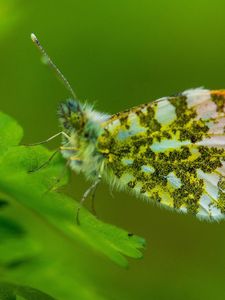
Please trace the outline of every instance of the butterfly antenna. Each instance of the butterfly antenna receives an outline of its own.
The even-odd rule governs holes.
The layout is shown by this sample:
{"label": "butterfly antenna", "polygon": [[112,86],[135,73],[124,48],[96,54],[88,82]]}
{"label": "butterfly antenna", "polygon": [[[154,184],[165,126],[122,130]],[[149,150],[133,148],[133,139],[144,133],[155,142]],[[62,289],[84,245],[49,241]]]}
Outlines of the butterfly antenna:
{"label": "butterfly antenna", "polygon": [[43,47],[40,43],[35,34],[33,32],[31,35],[31,39],[37,47],[43,56],[44,60],[56,74],[58,78],[62,81],[64,85],[71,94],[74,99],[77,99],[77,97],[69,82],[66,78],[61,72],[48,55]]}

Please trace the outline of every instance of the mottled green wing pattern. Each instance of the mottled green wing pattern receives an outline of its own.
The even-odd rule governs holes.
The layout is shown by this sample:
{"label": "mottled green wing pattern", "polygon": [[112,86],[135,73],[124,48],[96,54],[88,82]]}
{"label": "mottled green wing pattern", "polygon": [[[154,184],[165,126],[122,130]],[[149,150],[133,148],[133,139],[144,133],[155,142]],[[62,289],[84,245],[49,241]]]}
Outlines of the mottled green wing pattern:
{"label": "mottled green wing pattern", "polygon": [[211,91],[203,89],[195,89],[186,91],[177,96],[163,98],[151,103],[139,106],[132,109],[115,115],[102,125],[104,129],[98,140],[98,148],[105,158],[105,176],[120,188],[132,189],[137,194],[166,206],[182,212],[189,212],[202,218],[219,219],[225,215],[225,114],[225,90],[217,91]]}

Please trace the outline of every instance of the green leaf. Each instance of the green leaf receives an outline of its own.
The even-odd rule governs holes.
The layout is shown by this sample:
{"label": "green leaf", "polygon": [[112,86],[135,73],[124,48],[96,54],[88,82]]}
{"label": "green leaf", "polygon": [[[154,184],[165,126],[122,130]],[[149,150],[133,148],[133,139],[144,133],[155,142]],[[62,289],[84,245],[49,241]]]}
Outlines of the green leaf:
{"label": "green leaf", "polygon": [[1,239],[0,248],[0,265],[10,267],[10,268],[16,265],[22,264],[26,262],[31,257],[37,254],[40,249],[39,248],[35,241],[31,240],[31,237],[28,236],[26,231],[17,223],[13,220],[7,217],[0,215],[0,241]]}
{"label": "green leaf", "polygon": [[1,155],[6,152],[6,151],[9,147],[18,145],[18,144],[21,140],[23,133],[23,132],[22,128],[18,125],[16,121],[10,117],[0,112],[0,128],[1,132],[0,141],[0,155]]}
{"label": "green leaf", "polygon": [[7,218],[0,215],[0,240],[2,241],[5,239],[11,238],[17,236],[15,237],[19,237],[22,236],[24,232],[22,228],[12,220],[10,220]]}
{"label": "green leaf", "polygon": [[0,199],[0,209],[5,207],[9,204],[8,203],[6,200]]}
{"label": "green leaf", "polygon": [[[22,138],[22,128],[12,119],[1,112],[0,117],[0,130],[2,134],[0,142],[0,190],[3,200],[9,204],[0,211],[2,215],[0,219],[0,235],[2,239],[0,245],[0,276],[8,280],[18,280],[20,284],[27,284],[32,285],[37,279],[43,278],[38,288],[45,287],[48,279],[47,269],[52,268],[57,260],[59,272],[65,272],[65,264],[61,264],[60,256],[51,254],[60,249],[62,256],[65,247],[69,248],[64,255],[69,258],[69,253],[74,256],[74,251],[79,247],[87,246],[104,255],[122,267],[128,267],[126,256],[133,258],[142,258],[142,250],[145,244],[144,239],[134,235],[130,235],[127,231],[105,223],[99,220],[83,207],[80,214],[81,226],[76,225],[75,216],[79,203],[64,194],[50,190],[65,167],[65,162],[59,154],[49,166],[36,172],[29,172],[48,160],[52,152],[41,146],[34,147],[16,146]],[[74,299],[75,295],[78,299],[90,299],[86,292],[86,285],[81,284],[86,280],[79,277],[77,284],[77,289],[73,291],[72,296],[68,295],[66,299]],[[31,271],[35,273],[27,281],[23,279],[23,274]],[[76,261],[76,268],[82,270],[82,264]],[[61,186],[67,182],[67,175],[60,184]],[[60,286],[63,282],[59,282],[56,290],[60,293]],[[73,281],[69,278],[67,284],[73,286]],[[50,292],[53,296],[56,291],[50,288]],[[52,241],[63,239],[57,244]],[[95,299],[94,290],[91,299]],[[97,295],[96,299],[104,299]],[[58,280],[56,273],[54,279]],[[89,286],[89,290],[95,289]],[[44,277],[46,279],[43,285]],[[70,270],[66,272],[74,272]]]}
{"label": "green leaf", "polygon": [[[55,179],[65,166],[60,158],[48,167],[32,174],[29,171],[48,159],[51,153],[43,147],[39,147],[33,148],[20,146],[10,148],[8,151],[0,171],[0,185],[1,191],[12,197],[17,201],[30,209],[34,210],[48,221],[52,225],[65,234],[69,239],[79,239],[87,243],[94,248],[102,252],[121,266],[126,266],[127,262],[123,255],[129,256],[135,258],[140,258],[142,255],[139,249],[143,248],[144,240],[136,236],[129,237],[128,232],[111,225],[105,224],[97,219],[85,209],[82,209],[81,217],[82,223],[80,227],[74,222],[75,213],[78,207],[78,203],[65,195],[54,192],[48,192],[49,187],[53,184]],[[22,131],[19,126],[8,117],[0,114],[0,131],[3,132],[7,131],[1,144],[0,151],[6,151],[6,146],[13,145],[20,140]],[[13,130],[13,136],[15,140],[9,135]],[[6,138],[7,142],[3,143]]]}
{"label": "green leaf", "polygon": [[3,300],[14,300],[18,299],[17,296],[19,296],[26,300],[56,300],[56,299],[36,289],[25,286],[21,286],[13,284],[5,283],[0,283],[0,299]]}

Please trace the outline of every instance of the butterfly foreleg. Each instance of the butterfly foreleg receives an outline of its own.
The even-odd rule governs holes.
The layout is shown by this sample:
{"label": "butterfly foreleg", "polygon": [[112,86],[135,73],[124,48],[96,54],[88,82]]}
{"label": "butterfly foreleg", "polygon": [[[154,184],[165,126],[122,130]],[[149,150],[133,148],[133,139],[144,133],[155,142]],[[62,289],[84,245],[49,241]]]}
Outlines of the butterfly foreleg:
{"label": "butterfly foreleg", "polygon": [[28,173],[32,173],[38,171],[43,168],[49,165],[50,163],[56,155],[60,150],[60,148],[59,148],[54,152],[53,153],[49,158],[49,159],[36,168],[28,171],[30,172]]}
{"label": "butterfly foreleg", "polygon": [[77,209],[76,217],[76,221],[78,225],[80,225],[79,216],[81,208],[83,204],[87,198],[91,193],[93,193],[92,196],[92,209],[94,212],[94,201],[95,193],[96,189],[99,184],[101,180],[101,176],[99,175],[98,177],[93,183],[85,192],[82,197],[80,201],[80,203]]}
{"label": "butterfly foreleg", "polygon": [[31,144],[27,144],[24,146],[35,146],[47,143],[49,142],[60,135],[64,136],[65,138],[69,140],[70,138],[70,136],[68,135],[63,131],[59,132],[58,133],[43,141]]}
{"label": "butterfly foreleg", "polygon": [[[47,143],[49,142],[60,135],[62,135],[67,139],[69,140],[71,138],[64,132],[62,131],[52,136],[46,140],[39,142],[31,144],[27,144],[24,146],[32,146],[30,147],[35,146]],[[58,152],[62,150],[61,147],[59,148],[50,156],[48,160],[38,167],[28,172],[31,172],[29,173],[35,172],[43,168],[44,167],[48,166],[49,164]]]}

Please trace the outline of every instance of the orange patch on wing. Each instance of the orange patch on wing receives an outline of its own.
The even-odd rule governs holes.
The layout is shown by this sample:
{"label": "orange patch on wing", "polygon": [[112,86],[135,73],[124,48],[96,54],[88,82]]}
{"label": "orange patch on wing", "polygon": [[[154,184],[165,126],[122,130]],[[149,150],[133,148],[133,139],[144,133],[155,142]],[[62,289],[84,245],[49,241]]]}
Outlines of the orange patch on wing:
{"label": "orange patch on wing", "polygon": [[225,98],[225,89],[221,90],[214,90],[210,91],[210,93],[211,95],[222,96]]}

